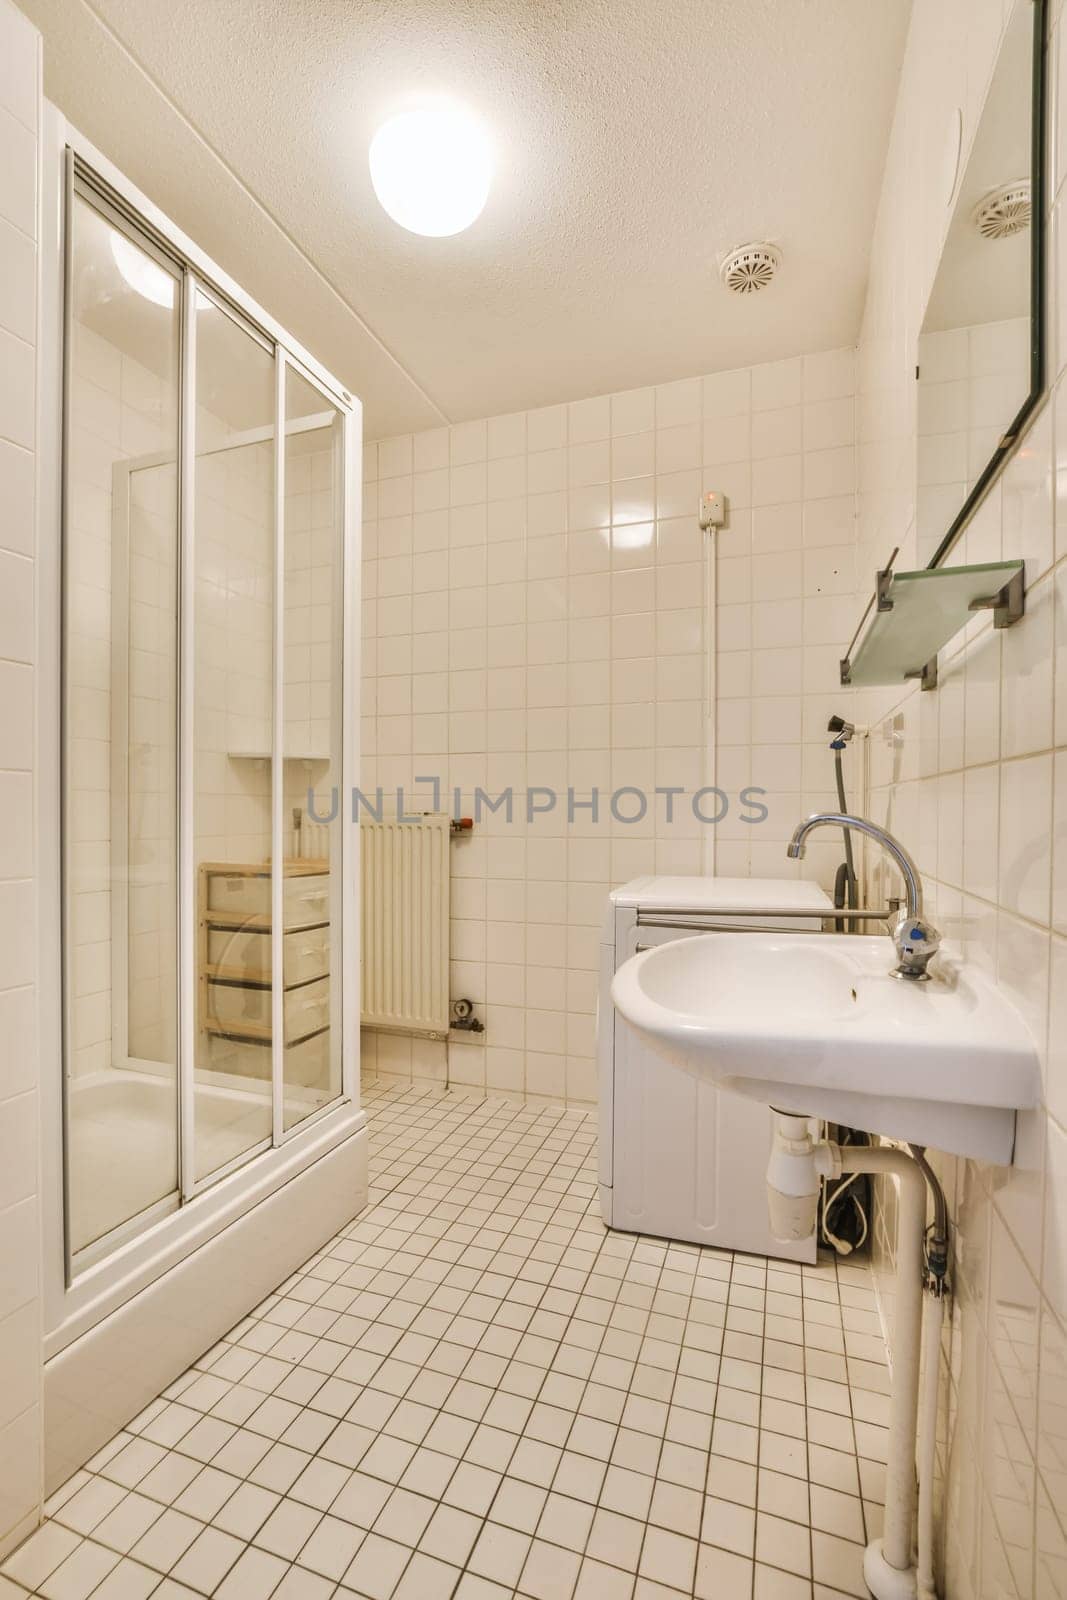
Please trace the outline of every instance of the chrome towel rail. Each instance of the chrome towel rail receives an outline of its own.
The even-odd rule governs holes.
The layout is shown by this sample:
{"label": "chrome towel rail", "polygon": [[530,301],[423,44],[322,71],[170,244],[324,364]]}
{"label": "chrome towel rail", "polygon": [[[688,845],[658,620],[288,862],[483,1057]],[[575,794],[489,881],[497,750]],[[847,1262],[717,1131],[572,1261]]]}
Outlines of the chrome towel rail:
{"label": "chrome towel rail", "polygon": [[[892,903],[878,910],[849,910],[845,908],[718,908],[710,915],[679,908],[664,907],[649,911],[638,909],[637,922],[639,926],[698,931],[767,932],[767,928],[751,925],[769,919],[810,919],[818,921],[821,931],[825,925],[848,919],[885,922],[899,914],[899,903]],[[738,928],[730,923],[731,918],[744,920],[750,926]]]}

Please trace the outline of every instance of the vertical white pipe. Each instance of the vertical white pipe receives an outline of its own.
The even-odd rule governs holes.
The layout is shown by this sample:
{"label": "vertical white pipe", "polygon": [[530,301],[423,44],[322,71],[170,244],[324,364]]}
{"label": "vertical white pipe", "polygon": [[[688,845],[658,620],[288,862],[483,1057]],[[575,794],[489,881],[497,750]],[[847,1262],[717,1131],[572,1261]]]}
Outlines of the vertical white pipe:
{"label": "vertical white pipe", "polygon": [[195,1136],[195,1080],[197,1033],[199,902],[195,840],[195,611],[196,568],[195,564],[196,282],[187,268],[182,279],[179,479],[179,660],[178,768],[179,1050],[178,1073],[180,1185],[183,1202],[194,1193],[196,1185]]}
{"label": "vertical white pipe", "polygon": [[903,1571],[912,1565],[912,1529],[915,1480],[915,1437],[919,1375],[922,1302],[922,1242],[925,1219],[926,1184],[920,1172],[909,1164],[909,1179],[901,1178],[899,1196],[893,1354],[883,1552],[890,1565]]}
{"label": "vertical white pipe", "polygon": [[[709,528],[704,534],[704,614],[703,637],[704,665],[704,715],[702,761],[702,782],[709,787],[717,783],[717,549],[718,528]],[[704,829],[702,848],[704,872],[714,875],[716,864],[717,828]],[[751,782],[753,776],[749,773],[746,781]]]}
{"label": "vertical white pipe", "polygon": [[917,1541],[918,1557],[917,1581],[919,1600],[935,1600],[934,1562],[934,1486],[936,1459],[936,1437],[940,1366],[940,1350],[944,1305],[942,1296],[929,1293],[924,1296],[922,1389],[919,1412],[918,1470],[919,1488]]}
{"label": "vertical white pipe", "polygon": [[923,1291],[922,1271],[927,1192],[925,1178],[916,1163],[901,1150],[880,1147],[853,1150],[850,1146],[847,1158],[850,1169],[872,1174],[892,1174],[899,1179],[897,1254],[892,1374],[884,1524],[880,1551],[886,1565],[900,1573],[913,1572],[912,1548],[915,1490],[915,1449],[919,1380]]}

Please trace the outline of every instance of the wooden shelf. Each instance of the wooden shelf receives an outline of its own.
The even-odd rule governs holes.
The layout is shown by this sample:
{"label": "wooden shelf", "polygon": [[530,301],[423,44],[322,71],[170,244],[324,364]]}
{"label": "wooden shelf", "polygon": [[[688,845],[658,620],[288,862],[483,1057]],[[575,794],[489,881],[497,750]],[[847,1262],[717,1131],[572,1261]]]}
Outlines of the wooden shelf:
{"label": "wooden shelf", "polygon": [[[272,870],[271,862],[253,863],[211,862],[200,862],[200,871],[205,874],[233,877],[270,877]],[[330,862],[326,859],[286,858],[283,863],[283,877],[296,877],[329,874]]]}
{"label": "wooden shelf", "polygon": [[[270,932],[272,924],[269,913],[230,913],[208,909],[202,914],[205,926],[229,931]],[[318,927],[329,926],[330,918],[316,917],[306,922],[288,924],[283,930],[285,934],[307,931]]]}
{"label": "wooden shelf", "polygon": [[[272,980],[269,976],[261,980],[249,976],[244,968],[208,964],[204,965],[204,975],[208,981],[225,983],[236,986],[260,989],[268,989],[272,987]],[[291,983],[285,983],[284,988],[288,992],[329,977],[329,971],[327,970]]]}
{"label": "wooden shelf", "polygon": [[[228,1038],[251,1043],[270,1044],[272,1039],[270,1024],[225,1024],[209,1018],[203,1025],[203,1031],[213,1036]],[[307,1033],[286,1041],[284,1047],[288,1049],[328,1031],[330,1025],[327,1023],[311,1029]]]}

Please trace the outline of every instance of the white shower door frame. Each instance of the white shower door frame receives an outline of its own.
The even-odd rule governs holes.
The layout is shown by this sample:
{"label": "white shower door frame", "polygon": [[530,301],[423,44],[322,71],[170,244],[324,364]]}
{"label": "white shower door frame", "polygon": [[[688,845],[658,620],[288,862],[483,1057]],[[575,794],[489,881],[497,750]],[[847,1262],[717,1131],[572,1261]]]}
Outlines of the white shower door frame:
{"label": "white shower door frame", "polygon": [[[42,179],[42,373],[38,414],[42,466],[38,500],[40,568],[38,722],[41,757],[39,818],[41,907],[38,930],[42,1048],[42,1140],[45,1354],[57,1367],[95,1337],[105,1318],[136,1318],[153,1291],[197,1293],[196,1271],[206,1264],[218,1275],[217,1245],[228,1230],[254,1244],[253,1209],[263,1218],[285,1189],[290,1225],[273,1250],[283,1274],[305,1228],[308,1256],[360,1203],[365,1194],[365,1116],[359,1108],[359,833],[340,819],[340,870],[335,874],[344,970],[335,974],[342,1046],[341,1096],[285,1129],[281,1059],[282,939],[273,939],[273,1126],[270,1140],[206,1182],[197,1180],[192,1166],[192,1115],[196,1020],[196,913],[191,775],[193,506],[190,490],[195,454],[190,320],[194,288],[259,335],[275,353],[275,437],[272,860],[283,860],[283,631],[285,438],[322,422],[321,417],[285,422],[286,374],[292,370],[323,395],[324,413],[342,417],[343,516],[340,681],[335,687],[342,733],[339,789],[350,794],[358,771],[358,702],[359,528],[362,462],[360,402],[53,109],[47,108]],[[111,1248],[73,1275],[67,1246],[63,992],[62,741],[63,464],[67,224],[75,162],[80,180],[96,186],[184,263],[180,528],[181,643],[179,657],[179,994],[180,1190],[177,1204],[150,1211],[107,1238]],[[272,873],[273,925],[280,928],[283,876]],[[335,1196],[324,1175],[346,1173],[345,1193]],[[250,1287],[261,1279],[261,1263],[246,1256]],[[118,1061],[129,1060],[124,1024]],[[127,492],[130,472],[148,460],[124,463]],[[64,1366],[69,1387],[77,1358]]]}

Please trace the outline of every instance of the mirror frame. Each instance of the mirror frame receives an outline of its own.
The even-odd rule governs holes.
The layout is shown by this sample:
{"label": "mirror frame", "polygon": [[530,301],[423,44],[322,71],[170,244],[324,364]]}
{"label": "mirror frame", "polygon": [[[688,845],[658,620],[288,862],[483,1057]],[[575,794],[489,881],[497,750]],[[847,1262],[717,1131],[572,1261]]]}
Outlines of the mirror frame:
{"label": "mirror frame", "polygon": [[1030,302],[1030,386],[1027,395],[971,489],[927,565],[930,570],[943,564],[1013,451],[1026,424],[1046,389],[1046,245],[1048,105],[1047,82],[1048,60],[1048,0],[1020,0],[1033,6],[1033,38],[1031,88],[1031,197]]}

